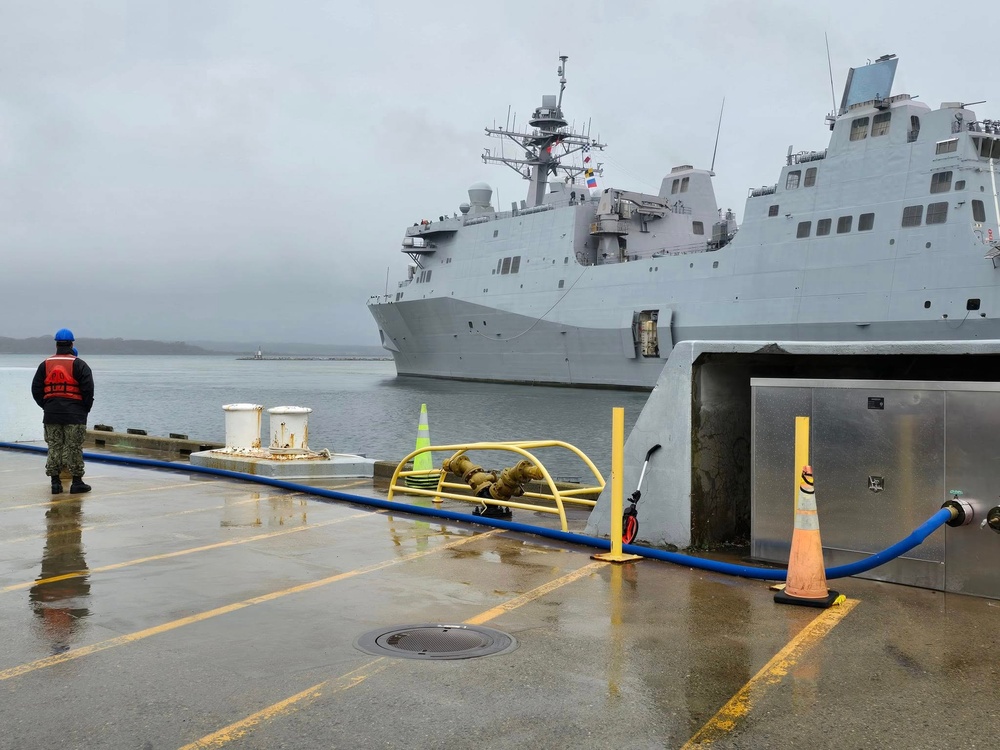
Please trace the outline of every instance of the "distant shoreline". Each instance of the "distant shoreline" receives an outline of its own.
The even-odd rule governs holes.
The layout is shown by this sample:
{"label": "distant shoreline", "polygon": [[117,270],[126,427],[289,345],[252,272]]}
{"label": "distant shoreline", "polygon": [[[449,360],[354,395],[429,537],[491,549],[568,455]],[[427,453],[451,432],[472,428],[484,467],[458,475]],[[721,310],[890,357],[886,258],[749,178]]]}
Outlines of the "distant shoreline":
{"label": "distant shoreline", "polygon": [[[389,359],[381,346],[321,344],[300,344],[284,342],[261,342],[252,344],[235,342],[223,343],[202,342],[191,344],[180,341],[165,341],[112,338],[79,338],[77,344],[83,357],[91,355],[149,355],[226,356],[252,360],[254,352],[263,351],[273,352],[266,359],[357,359],[372,360]],[[0,354],[29,354],[47,356],[52,354],[54,347],[51,336],[45,336],[23,339],[0,336]]]}
{"label": "distant shoreline", "polygon": [[391,361],[391,357],[366,356],[362,355],[355,356],[349,355],[332,355],[330,356],[261,356],[263,357],[249,356],[237,357],[236,360],[241,361]]}

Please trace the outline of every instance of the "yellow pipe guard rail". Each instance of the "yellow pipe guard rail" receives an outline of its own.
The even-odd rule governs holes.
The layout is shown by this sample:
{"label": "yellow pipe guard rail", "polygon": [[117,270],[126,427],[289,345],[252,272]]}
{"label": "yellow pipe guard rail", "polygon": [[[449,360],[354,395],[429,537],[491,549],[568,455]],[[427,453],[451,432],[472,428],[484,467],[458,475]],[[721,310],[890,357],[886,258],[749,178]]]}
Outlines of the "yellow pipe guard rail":
{"label": "yellow pipe guard rail", "polygon": [[[569,531],[564,508],[566,504],[577,505],[593,508],[597,502],[580,496],[602,492],[605,486],[605,479],[589,457],[573,445],[558,440],[531,440],[527,441],[488,442],[439,446],[425,446],[411,452],[397,465],[389,484],[388,499],[392,501],[394,492],[429,497],[437,504],[446,499],[473,503],[477,505],[488,504],[559,515],[562,531]],[[517,454],[531,463],[540,470],[549,492],[526,491],[519,497],[550,501],[551,505],[540,505],[510,500],[500,501],[468,494],[470,488],[466,483],[446,482],[447,474],[440,469],[420,470],[403,470],[406,464],[422,453],[451,452],[453,459],[471,451],[504,451]],[[559,489],[549,472],[531,450],[550,447],[565,448],[581,459],[594,476],[596,484],[565,490]],[[437,475],[437,489],[426,489],[405,485],[405,479],[408,475],[425,477]],[[464,493],[452,492],[462,488]]]}

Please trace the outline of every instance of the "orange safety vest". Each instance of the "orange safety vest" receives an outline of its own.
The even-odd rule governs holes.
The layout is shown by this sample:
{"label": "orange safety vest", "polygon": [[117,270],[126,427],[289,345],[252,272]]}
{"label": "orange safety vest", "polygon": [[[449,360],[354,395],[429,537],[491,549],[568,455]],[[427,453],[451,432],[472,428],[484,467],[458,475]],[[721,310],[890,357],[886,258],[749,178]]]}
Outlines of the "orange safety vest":
{"label": "orange safety vest", "polygon": [[43,399],[62,398],[83,401],[79,383],[73,376],[73,364],[76,358],[71,355],[54,355],[45,361],[46,373],[44,384]]}

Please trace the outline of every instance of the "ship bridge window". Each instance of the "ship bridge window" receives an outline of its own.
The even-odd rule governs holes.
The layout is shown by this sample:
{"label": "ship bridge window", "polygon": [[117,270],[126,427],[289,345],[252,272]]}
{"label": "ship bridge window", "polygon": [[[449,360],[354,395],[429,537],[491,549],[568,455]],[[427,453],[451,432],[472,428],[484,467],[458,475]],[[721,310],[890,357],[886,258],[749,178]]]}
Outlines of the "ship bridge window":
{"label": "ship bridge window", "polygon": [[850,138],[851,141],[856,141],[865,139],[867,137],[869,121],[869,117],[863,117],[853,120],[851,127]]}
{"label": "ship bridge window", "polygon": [[816,182],[817,172],[817,167],[811,167],[806,170],[803,185],[805,187],[810,187],[814,186]]}
{"label": "ship bridge window", "polygon": [[874,213],[863,213],[859,217],[858,231],[868,231],[873,229],[874,223]]}
{"label": "ship bridge window", "polygon": [[700,221],[692,221],[692,228],[693,234],[698,235],[704,235],[704,223]]}
{"label": "ship bridge window", "polygon": [[948,210],[948,202],[938,202],[927,205],[926,225],[937,224],[941,224],[946,222]]}
{"label": "ship bridge window", "polygon": [[907,134],[907,142],[911,143],[916,141],[919,135],[920,129],[920,118],[913,114],[910,119],[910,128]]}
{"label": "ship bridge window", "polygon": [[797,231],[796,238],[806,238],[810,236],[811,228],[811,221],[805,221],[799,223],[797,227]]}
{"label": "ship bridge window", "polygon": [[872,128],[871,133],[872,137],[876,137],[888,134],[891,116],[891,112],[884,112],[874,116],[872,123]]}
{"label": "ship bridge window", "polygon": [[838,234],[843,233],[847,233],[851,231],[853,220],[853,216],[843,216],[838,218],[837,231]]}
{"label": "ship bridge window", "polygon": [[977,145],[977,149],[980,157],[987,158],[1000,159],[1000,139],[986,138],[974,138],[974,141],[980,141]]}
{"label": "ship bridge window", "polygon": [[979,222],[985,222],[985,211],[984,202],[980,200],[972,200],[972,209],[974,221]]}
{"label": "ship bridge window", "polygon": [[689,183],[689,177],[682,177],[680,187],[680,192],[683,193],[688,191]]}
{"label": "ship bridge window", "polygon": [[510,257],[506,257],[502,260],[501,275],[505,275],[510,273],[511,259]]}
{"label": "ship bridge window", "polygon": [[671,194],[676,194],[679,190],[680,180],[678,179],[673,179],[671,187]]}
{"label": "ship bridge window", "polygon": [[932,173],[931,180],[930,191],[932,194],[946,192],[951,189],[952,175],[952,171]]}
{"label": "ship bridge window", "polygon": [[819,236],[825,236],[830,234],[832,225],[832,219],[826,218],[818,221],[816,235]]}
{"label": "ship bridge window", "polygon": [[521,256],[514,256],[512,259],[510,273],[514,274],[518,273]]}
{"label": "ship bridge window", "polygon": [[779,205],[771,205],[768,210],[768,217],[774,217],[778,216],[779,209]]}
{"label": "ship bridge window", "polygon": [[801,170],[795,170],[789,172],[786,178],[786,190],[796,189],[799,187],[801,175]]}
{"label": "ship bridge window", "polygon": [[955,152],[957,151],[958,139],[950,139],[945,141],[937,142],[936,147],[936,153],[937,155]]}
{"label": "ship bridge window", "polygon": [[920,226],[922,221],[923,209],[922,205],[904,207],[901,226],[904,227],[911,227]]}

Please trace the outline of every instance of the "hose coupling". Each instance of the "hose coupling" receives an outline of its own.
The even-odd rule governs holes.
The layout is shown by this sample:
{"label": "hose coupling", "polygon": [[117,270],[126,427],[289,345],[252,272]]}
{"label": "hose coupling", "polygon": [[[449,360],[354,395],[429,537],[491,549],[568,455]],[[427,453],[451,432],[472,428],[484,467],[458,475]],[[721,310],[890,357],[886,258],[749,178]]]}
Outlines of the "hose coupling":
{"label": "hose coupling", "polygon": [[996,532],[1000,534],[1000,506],[996,506],[988,512],[985,522],[988,526]]}
{"label": "hose coupling", "polygon": [[952,519],[946,522],[949,527],[958,527],[970,524],[973,520],[975,514],[973,506],[969,502],[958,497],[954,497],[941,505],[951,511]]}

